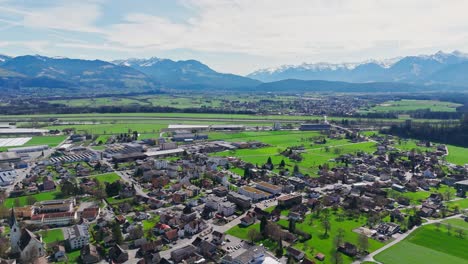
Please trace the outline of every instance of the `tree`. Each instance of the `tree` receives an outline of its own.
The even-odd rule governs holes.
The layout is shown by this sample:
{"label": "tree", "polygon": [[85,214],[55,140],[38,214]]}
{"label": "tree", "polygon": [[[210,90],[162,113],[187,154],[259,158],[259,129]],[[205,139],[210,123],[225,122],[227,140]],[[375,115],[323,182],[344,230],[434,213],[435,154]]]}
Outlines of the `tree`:
{"label": "tree", "polygon": [[112,231],[113,237],[117,244],[121,245],[123,242],[123,237],[120,226],[117,222],[114,222],[113,226],[112,224]]}
{"label": "tree", "polygon": [[282,168],[284,168],[286,165],[284,159],[282,159],[279,166]]}
{"label": "tree", "polygon": [[260,232],[263,237],[267,236],[266,235],[266,229],[268,222],[265,216],[262,216],[260,223]]}
{"label": "tree", "polygon": [[249,167],[245,167],[244,172],[244,178],[248,179],[251,178],[251,172]]}
{"label": "tree", "polygon": [[292,219],[289,220],[289,224],[288,228],[289,232],[294,233],[296,228],[295,223],[296,222]]}
{"label": "tree", "polygon": [[299,172],[299,168],[297,164],[294,165],[293,174],[298,174]]}
{"label": "tree", "polygon": [[14,201],[14,206],[16,207],[20,207],[21,206],[21,202],[20,202],[19,198],[15,198]]}
{"label": "tree", "polygon": [[143,237],[144,233],[144,232],[141,226],[136,226],[136,227],[131,229],[129,232],[129,236],[132,240],[137,239]]}
{"label": "tree", "polygon": [[452,226],[449,222],[446,226],[447,230],[447,232],[449,235],[452,228]]}
{"label": "tree", "polygon": [[32,205],[36,203],[37,201],[37,199],[33,196],[27,196],[26,201],[27,205]]}
{"label": "tree", "polygon": [[278,245],[276,251],[276,255],[277,257],[281,257],[283,254],[283,248],[282,241],[281,237],[278,241]]}
{"label": "tree", "polygon": [[322,225],[325,231],[324,232],[324,236],[327,237],[328,235],[328,231],[330,230],[331,226],[331,224],[328,218],[329,217],[324,217],[322,221]]}
{"label": "tree", "polygon": [[434,224],[437,230],[439,231],[440,229],[441,223],[439,222],[437,222]]}
{"label": "tree", "polygon": [[458,237],[461,238],[463,238],[465,234],[465,233],[464,229],[458,228],[460,229],[456,229],[455,232],[456,232]]}
{"label": "tree", "polygon": [[272,161],[271,157],[268,157],[267,162],[268,165],[272,165]]}
{"label": "tree", "polygon": [[368,237],[364,234],[360,234],[358,238],[358,247],[361,253],[362,252],[367,252],[369,248],[369,241]]}
{"label": "tree", "polygon": [[259,239],[261,235],[260,232],[255,229],[250,229],[248,233],[248,235],[247,233],[249,239],[252,244]]}
{"label": "tree", "polygon": [[331,262],[335,264],[342,264],[343,262],[343,258],[340,252],[335,248],[333,248],[331,252]]}

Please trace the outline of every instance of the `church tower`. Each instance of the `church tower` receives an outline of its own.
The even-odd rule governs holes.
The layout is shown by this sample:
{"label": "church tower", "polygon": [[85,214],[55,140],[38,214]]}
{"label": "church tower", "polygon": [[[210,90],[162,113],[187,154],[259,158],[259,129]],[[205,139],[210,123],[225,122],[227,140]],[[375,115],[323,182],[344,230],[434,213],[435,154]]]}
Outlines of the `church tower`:
{"label": "church tower", "polygon": [[14,208],[12,208],[11,211],[11,215],[9,220],[10,232],[10,237],[11,253],[15,254],[16,253],[20,252],[19,243],[21,235],[21,230],[19,225],[16,219]]}

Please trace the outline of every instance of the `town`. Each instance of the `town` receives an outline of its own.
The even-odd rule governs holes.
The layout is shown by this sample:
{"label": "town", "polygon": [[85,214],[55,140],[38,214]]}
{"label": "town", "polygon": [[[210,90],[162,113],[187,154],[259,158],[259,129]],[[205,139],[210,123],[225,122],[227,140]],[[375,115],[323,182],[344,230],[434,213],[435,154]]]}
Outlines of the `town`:
{"label": "town", "polygon": [[[18,136],[2,143],[6,146],[12,141],[28,142],[31,136],[63,136],[56,146],[43,145],[12,147],[0,153],[1,215],[4,219],[0,231],[2,263],[227,263],[348,263],[373,260],[376,255],[400,241],[422,226],[432,224],[463,240],[467,233],[460,223],[468,221],[466,192],[468,188],[468,167],[447,162],[448,146],[427,141],[408,140],[377,132],[348,128],[326,120],[319,123],[303,123],[296,127],[283,127],[279,122],[266,127],[235,124],[171,124],[162,130],[158,138],[140,138],[138,131],[130,131],[101,139],[90,140],[93,135],[77,133],[72,127],[57,131],[36,129],[20,129],[6,125],[3,132]],[[311,163],[312,152],[324,158]]]}

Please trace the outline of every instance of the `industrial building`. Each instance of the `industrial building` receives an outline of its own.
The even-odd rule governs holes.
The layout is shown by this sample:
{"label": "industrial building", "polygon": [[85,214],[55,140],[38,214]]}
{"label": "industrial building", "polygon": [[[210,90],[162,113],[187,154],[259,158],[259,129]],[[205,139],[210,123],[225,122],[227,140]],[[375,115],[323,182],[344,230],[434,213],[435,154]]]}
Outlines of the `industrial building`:
{"label": "industrial building", "polygon": [[15,152],[1,152],[0,155],[0,164],[12,164],[10,163],[16,164],[20,162],[21,161],[21,157]]}
{"label": "industrial building", "polygon": [[299,130],[304,131],[326,131],[331,129],[331,125],[327,124],[321,124],[303,123],[305,124],[301,124]]}
{"label": "industrial building", "polygon": [[13,148],[9,148],[8,151],[12,152],[21,153],[38,152],[49,149],[49,146],[47,145],[37,145],[39,146],[21,147]]}

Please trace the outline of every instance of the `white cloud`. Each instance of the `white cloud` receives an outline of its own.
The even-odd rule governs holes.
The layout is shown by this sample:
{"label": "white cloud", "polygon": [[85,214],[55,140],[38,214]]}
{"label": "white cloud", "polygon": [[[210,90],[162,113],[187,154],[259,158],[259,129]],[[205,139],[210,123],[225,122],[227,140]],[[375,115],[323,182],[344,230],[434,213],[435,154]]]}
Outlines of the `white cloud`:
{"label": "white cloud", "polygon": [[[265,0],[261,1],[241,0],[232,1],[222,0],[182,0],[183,5],[196,11],[198,15],[187,19],[186,23],[174,23],[164,18],[141,13],[128,15],[123,22],[110,28],[108,35],[108,39],[128,47],[148,47],[160,49],[171,49],[184,48],[202,51],[223,52],[238,52],[264,56],[289,57],[293,55],[309,55],[338,52],[353,52],[373,48],[383,42],[400,42],[400,50],[413,49],[419,47],[456,46],[462,38],[467,36],[468,21],[465,12],[468,8],[468,1],[402,0],[381,1],[369,0],[305,0],[279,1]],[[459,30],[454,32],[454,25],[459,26]]]}
{"label": "white cloud", "polygon": [[39,29],[53,29],[80,32],[100,33],[102,31],[94,25],[95,22],[101,14],[100,6],[98,3],[86,2],[64,2],[59,4],[60,5],[38,8],[33,8],[9,6],[0,6],[0,11],[7,12],[12,16],[16,16],[19,18],[14,22],[25,27]]}
{"label": "white cloud", "polygon": [[[440,49],[449,50],[458,49],[468,51],[468,20],[466,16],[468,1],[462,0],[259,0],[178,0],[181,5],[190,10],[193,15],[184,21],[170,19],[171,13],[165,17],[154,15],[144,10],[123,14],[112,14],[113,19],[98,26],[96,22],[103,17],[104,12],[112,12],[102,6],[102,1],[60,1],[52,6],[37,8],[15,5],[15,1],[4,2],[0,1],[0,17],[6,21],[7,27],[20,25],[28,28],[49,30],[49,37],[55,37],[58,31],[64,31],[94,33],[99,42],[88,38],[59,36],[61,43],[53,43],[55,47],[100,51],[105,50],[143,56],[157,54],[177,50],[189,50],[199,54],[239,54],[249,59],[248,65],[242,65],[243,61],[238,59],[225,62],[223,56],[204,56],[210,58],[209,65],[215,64],[223,71],[247,72],[257,67],[265,67],[267,63],[292,63],[324,61],[334,62],[409,55],[432,52]],[[68,57],[74,54],[63,54]]]}

